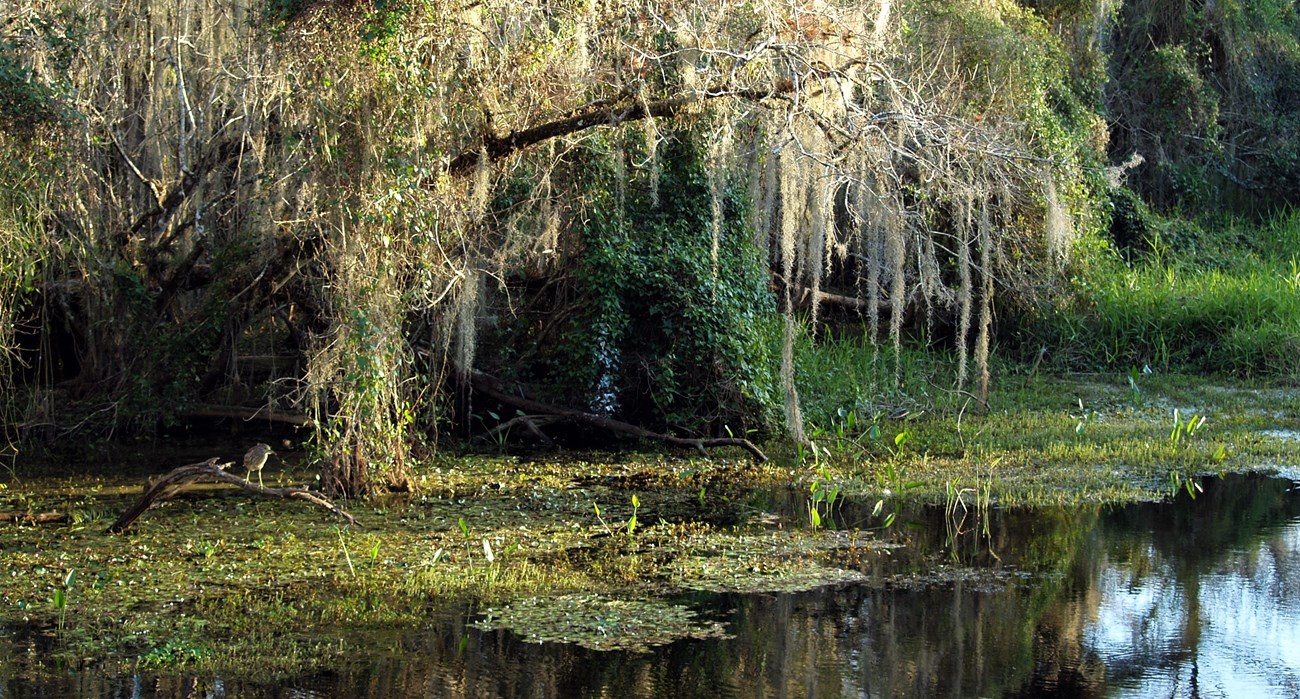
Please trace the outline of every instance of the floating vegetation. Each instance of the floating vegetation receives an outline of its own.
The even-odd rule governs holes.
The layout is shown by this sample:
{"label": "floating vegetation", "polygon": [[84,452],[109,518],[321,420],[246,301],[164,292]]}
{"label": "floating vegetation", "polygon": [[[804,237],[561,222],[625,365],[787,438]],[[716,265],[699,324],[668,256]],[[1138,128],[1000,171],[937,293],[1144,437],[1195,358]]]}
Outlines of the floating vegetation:
{"label": "floating vegetation", "polygon": [[[818,467],[796,461],[792,445],[763,465],[678,457],[597,454],[549,459],[445,455],[413,470],[419,492],[348,504],[364,528],[322,526],[319,516],[287,502],[249,500],[218,488],[185,494],[152,510],[148,524],[123,536],[102,533],[139,495],[143,475],[73,476],[34,461],[20,462],[0,493],[0,512],[14,515],[0,524],[0,675],[38,674],[115,657],[127,666],[182,667],[234,676],[292,673],[336,665],[351,654],[319,631],[326,627],[350,638],[366,630],[423,629],[439,610],[494,607],[480,627],[507,629],[534,640],[564,640],[593,648],[639,648],[718,631],[718,625],[668,601],[688,591],[778,594],[851,584],[920,587],[953,583],[996,587],[1016,581],[1013,576],[968,578],[969,568],[992,561],[1005,570],[1042,569],[1041,550],[1009,551],[997,531],[986,532],[989,510],[1005,514],[1012,506],[1066,504],[1058,518],[1096,518],[1097,504],[1169,498],[1172,472],[1186,485],[1208,471],[1297,469],[1300,442],[1284,438],[1300,429],[1293,388],[1223,389],[1172,377],[1138,375],[1136,397],[1123,376],[1109,382],[1050,378],[1004,382],[986,414],[929,411],[923,415],[842,416],[815,434]],[[1191,434],[1184,421],[1176,444],[1169,434],[1174,412],[1211,416]],[[819,523],[809,521],[812,484],[818,485]],[[56,511],[67,518],[39,525],[31,516]]]}
{"label": "floating vegetation", "polygon": [[507,629],[518,634],[530,642],[553,642],[572,643],[595,650],[625,650],[640,651],[686,638],[700,639],[726,637],[724,627],[720,622],[701,619],[697,613],[686,607],[657,600],[639,600],[619,599],[598,595],[575,594],[556,597],[537,597],[520,600],[503,607],[487,610],[486,618],[476,623],[475,627],[487,630]]}
{"label": "floating vegetation", "polygon": [[835,568],[803,567],[790,564],[782,564],[774,566],[755,565],[747,566],[717,566],[707,562],[700,564],[700,575],[685,585],[690,589],[709,592],[756,593],[793,593],[802,592],[825,586],[864,582],[867,578],[860,572]]}

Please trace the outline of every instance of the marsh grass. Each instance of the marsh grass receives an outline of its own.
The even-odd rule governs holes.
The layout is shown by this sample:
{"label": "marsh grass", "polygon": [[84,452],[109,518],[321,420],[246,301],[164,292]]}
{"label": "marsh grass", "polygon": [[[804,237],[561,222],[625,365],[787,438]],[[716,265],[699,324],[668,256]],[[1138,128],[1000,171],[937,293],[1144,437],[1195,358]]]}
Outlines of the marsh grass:
{"label": "marsh grass", "polygon": [[[820,455],[815,466],[806,456],[795,470],[806,483],[833,478],[847,496],[883,498],[888,512],[900,503],[945,502],[949,483],[986,492],[998,505],[1049,505],[1162,499],[1200,475],[1287,465],[1297,459],[1295,445],[1265,435],[1267,431],[1300,427],[1300,395],[1288,378],[1240,380],[1230,389],[1196,377],[1138,372],[1116,375],[1035,376],[1014,363],[995,366],[996,381],[986,410],[969,394],[952,389],[951,369],[918,358],[911,366],[909,394],[925,396],[927,400],[892,409],[887,390],[874,398],[855,385],[833,381],[833,374],[815,375],[799,386],[802,395],[819,397],[818,409],[809,410],[812,447],[802,452]],[[863,343],[821,344],[836,365],[870,366],[874,349]],[[787,457],[800,463],[800,451]]]}
{"label": "marsh grass", "polygon": [[1182,227],[1194,233],[1154,237],[1151,253],[1127,266],[1115,261],[1076,281],[1074,293],[1030,331],[1026,350],[1044,348],[1057,368],[1121,371],[1143,367],[1163,373],[1207,373],[1240,377],[1290,378],[1300,374],[1300,214],[1289,212],[1260,225],[1229,221],[1218,224],[1214,233],[1206,233],[1190,223]]}

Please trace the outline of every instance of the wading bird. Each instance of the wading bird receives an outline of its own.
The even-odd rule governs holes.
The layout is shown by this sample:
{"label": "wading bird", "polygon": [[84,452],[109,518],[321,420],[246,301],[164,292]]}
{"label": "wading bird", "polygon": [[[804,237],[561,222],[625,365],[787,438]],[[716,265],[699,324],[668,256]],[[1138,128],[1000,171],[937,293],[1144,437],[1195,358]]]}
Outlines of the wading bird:
{"label": "wading bird", "polygon": [[253,472],[257,472],[259,480],[259,486],[263,486],[261,472],[269,454],[274,451],[266,444],[262,443],[258,443],[248,450],[244,457],[243,464],[247,471],[246,480],[250,478]]}

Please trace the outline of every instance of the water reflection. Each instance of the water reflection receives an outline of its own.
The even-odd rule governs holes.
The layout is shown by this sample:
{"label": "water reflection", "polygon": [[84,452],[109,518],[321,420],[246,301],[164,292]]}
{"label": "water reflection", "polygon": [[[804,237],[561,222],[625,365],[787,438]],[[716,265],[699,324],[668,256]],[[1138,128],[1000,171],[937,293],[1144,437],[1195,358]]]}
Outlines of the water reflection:
{"label": "water reflection", "polygon": [[1108,521],[1103,535],[1093,547],[1088,573],[1093,589],[1077,588],[1077,603],[1096,608],[1084,635],[1084,643],[1104,659],[1116,697],[1189,696],[1300,697],[1300,529],[1295,488],[1282,481],[1243,479],[1239,488],[1222,483],[1193,503],[1184,501],[1170,513],[1151,508],[1134,508]]}
{"label": "water reflection", "polygon": [[[951,539],[942,508],[903,515],[889,534],[907,546],[860,563],[869,583],[797,594],[693,596],[682,601],[728,622],[732,638],[680,642],[645,653],[595,652],[567,645],[526,643],[511,633],[477,631],[464,609],[434,620],[426,630],[337,634],[359,651],[355,665],[288,683],[239,683],[208,678],[159,677],[83,669],[49,685],[0,678],[0,699],[36,697],[932,697],[1229,697],[1300,696],[1300,492],[1289,480],[1235,476],[1208,482],[1199,498],[1111,510],[995,511]],[[867,516],[849,504],[837,516],[849,526]]]}

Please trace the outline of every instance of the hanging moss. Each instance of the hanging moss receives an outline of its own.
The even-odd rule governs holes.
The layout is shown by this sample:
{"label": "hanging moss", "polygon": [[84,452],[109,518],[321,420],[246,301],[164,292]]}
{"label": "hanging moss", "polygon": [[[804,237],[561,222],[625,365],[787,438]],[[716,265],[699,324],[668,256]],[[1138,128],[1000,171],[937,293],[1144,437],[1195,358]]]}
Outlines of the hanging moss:
{"label": "hanging moss", "polygon": [[[735,185],[712,187],[705,169],[709,153],[690,132],[675,132],[659,142],[654,164],[630,183],[619,197],[617,137],[606,142],[611,151],[590,151],[578,180],[593,192],[583,221],[571,232],[577,248],[562,272],[573,282],[574,296],[546,307],[551,318],[561,317],[554,344],[524,348],[530,329],[515,322],[492,345],[535,358],[524,366],[506,368],[503,353],[483,361],[536,386],[552,401],[658,428],[712,433],[770,429],[780,404],[769,338],[777,320],[774,301],[750,232],[746,229],[747,205]],[[714,192],[721,203],[714,260]],[[644,151],[626,156],[632,164],[643,161]]]}

